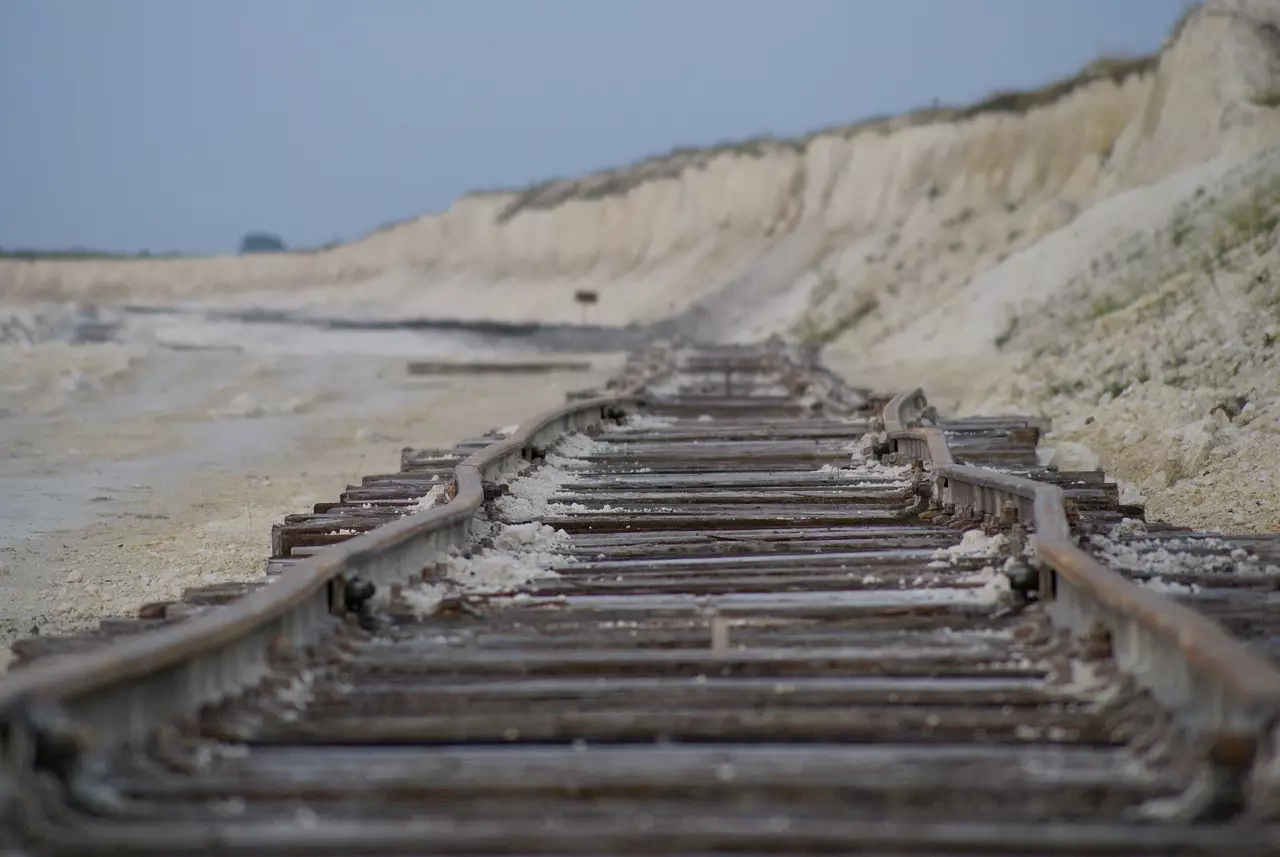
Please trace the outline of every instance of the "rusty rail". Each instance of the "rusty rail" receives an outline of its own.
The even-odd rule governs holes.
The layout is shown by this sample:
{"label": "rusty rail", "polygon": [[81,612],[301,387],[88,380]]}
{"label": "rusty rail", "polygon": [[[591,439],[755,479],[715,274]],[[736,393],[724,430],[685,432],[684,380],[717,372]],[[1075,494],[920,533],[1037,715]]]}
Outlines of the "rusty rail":
{"label": "rusty rail", "polygon": [[[377,528],[300,562],[277,582],[212,613],[92,652],[50,658],[37,669],[11,674],[0,680],[0,725],[27,701],[54,701],[103,748],[141,740],[161,724],[187,719],[202,707],[236,694],[266,678],[273,662],[305,650],[336,628],[347,583],[358,578],[380,587],[415,580],[436,553],[465,543],[471,519],[484,500],[484,483],[535,457],[562,434],[591,428],[640,404],[637,382],[620,394],[578,401],[539,415],[511,436],[468,457],[454,468],[455,495],[449,503]],[[997,516],[1013,501],[1021,522],[1035,529],[1034,555],[1042,574],[1041,594],[1056,621],[1079,633],[1101,624],[1110,634],[1116,664],[1199,732],[1254,744],[1280,720],[1280,672],[1248,650],[1213,620],[1134,584],[1094,560],[1073,542],[1060,488],[998,471],[956,464],[943,429],[914,426],[928,406],[921,389],[897,395],[883,410],[883,422],[891,450],[930,463],[942,501]]]}
{"label": "rusty rail", "polygon": [[[975,515],[921,516],[925,498],[1020,521],[1036,530],[1031,564],[1041,567],[1042,594],[1057,623],[1074,630],[1109,629],[1115,662],[1223,748],[1249,745],[1273,720],[1280,681],[1213,622],[1126,581],[1076,549],[1063,500],[1082,493],[955,461],[1026,462],[1033,439],[1020,418],[999,420],[997,450],[968,445],[988,424],[948,434],[936,427],[922,391],[867,399],[853,420],[815,417],[811,383],[793,386],[791,408],[810,424],[793,427],[769,384],[756,396],[638,393],[663,368],[650,358],[617,384],[625,394],[584,399],[549,412],[455,464],[470,441],[431,472],[454,477],[452,502],[359,535],[290,566],[277,583],[212,613],[95,653],[54,658],[0,681],[0,726],[12,782],[0,782],[0,816],[11,810],[19,837],[57,853],[168,854],[210,849],[241,853],[477,853],[827,851],[851,847],[956,853],[1160,853],[1171,848],[1240,854],[1275,831],[1254,826],[1156,828],[1125,816],[1174,790],[1195,804],[1183,737],[1145,695],[1111,682],[1106,695],[1071,679],[1080,649],[1055,640],[1042,610],[990,609],[1026,605],[1025,588],[976,603],[956,595],[974,585],[953,563],[924,563],[975,523]],[[416,580],[442,549],[462,545],[480,504],[510,488],[516,466],[541,457],[564,433],[589,430],[635,409],[661,424],[605,430],[555,496],[563,505],[537,518],[567,535],[565,566],[478,614],[388,615],[376,639],[327,632],[353,628],[348,584],[358,580],[384,587]],[[146,737],[156,725],[192,718],[191,730],[161,730],[156,740],[119,754],[102,780],[35,763],[64,733],[23,728],[23,700],[56,702],[101,750]],[[888,449],[930,462],[938,489],[872,465],[850,475],[847,493],[829,489],[828,462],[844,462],[871,425],[880,455]],[[271,691],[241,695],[221,710],[197,711],[264,678],[269,667],[278,679],[305,669],[316,680],[304,711],[283,711]],[[695,379],[751,358],[766,381],[788,382],[786,361],[710,348],[681,368]],[[1239,813],[1237,779],[1212,783],[1208,809]],[[242,751],[202,768],[199,740],[244,741]],[[921,575],[957,587],[916,603],[884,596],[921,586]],[[104,787],[152,812],[147,821],[103,803]],[[949,639],[967,630],[981,635],[982,645]],[[1193,806],[1179,818],[1213,820]],[[833,384],[831,405],[851,395]]]}
{"label": "rusty rail", "polygon": [[1060,487],[1000,472],[955,464],[943,429],[913,426],[927,405],[921,389],[899,394],[885,407],[883,419],[891,450],[931,463],[943,502],[972,507],[976,513],[999,515],[1009,500],[1016,504],[1019,521],[1035,529],[1034,556],[1041,568],[1041,594],[1056,621],[1079,633],[1101,625],[1110,633],[1115,663],[1164,704],[1186,717],[1188,726],[1211,736],[1244,740],[1250,745],[1262,742],[1280,720],[1280,671],[1253,653],[1211,619],[1133,583],[1097,562],[1073,542]]}
{"label": "rusty rail", "polygon": [[96,747],[108,747],[144,739],[157,726],[189,717],[202,708],[252,686],[266,677],[274,660],[300,652],[334,629],[347,582],[358,577],[379,587],[414,580],[435,553],[465,543],[472,518],[484,499],[483,482],[526,460],[562,434],[594,427],[637,400],[635,387],[624,394],[573,402],[537,416],[508,438],[480,450],[455,466],[456,493],[450,502],[372,530],[307,559],[274,584],[242,598],[221,610],[92,652],[52,657],[38,668],[7,675],[0,681],[0,723],[29,701],[57,702],[79,727],[87,729]]}

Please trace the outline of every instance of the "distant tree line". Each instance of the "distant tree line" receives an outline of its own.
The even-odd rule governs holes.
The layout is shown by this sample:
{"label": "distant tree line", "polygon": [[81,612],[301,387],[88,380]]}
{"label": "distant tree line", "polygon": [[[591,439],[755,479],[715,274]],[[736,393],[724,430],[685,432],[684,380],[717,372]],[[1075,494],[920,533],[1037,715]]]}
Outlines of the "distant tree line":
{"label": "distant tree line", "polygon": [[36,260],[41,259],[119,259],[142,258],[163,258],[178,257],[183,254],[173,253],[154,254],[147,250],[131,253],[94,250],[90,248],[72,247],[74,248],[56,249],[0,248],[0,258]]}
{"label": "distant tree line", "polygon": [[[114,259],[180,258],[190,255],[176,252],[162,253],[153,253],[148,250],[133,252],[117,252],[78,247],[55,249],[9,248],[0,247],[0,258],[24,260],[81,260]],[[275,234],[258,231],[245,233],[240,242],[238,251],[242,254],[268,252],[284,252],[288,249],[283,240]]]}
{"label": "distant tree line", "polygon": [[264,232],[248,232],[240,241],[240,253],[282,252],[287,249],[285,243],[276,235]]}

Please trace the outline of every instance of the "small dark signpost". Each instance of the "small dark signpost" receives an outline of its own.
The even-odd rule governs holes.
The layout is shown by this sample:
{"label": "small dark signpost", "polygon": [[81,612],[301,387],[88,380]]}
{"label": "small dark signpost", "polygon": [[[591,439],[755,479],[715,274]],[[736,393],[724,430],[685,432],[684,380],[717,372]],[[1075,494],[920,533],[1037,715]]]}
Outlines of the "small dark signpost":
{"label": "small dark signpost", "polygon": [[583,324],[586,325],[588,308],[598,303],[598,293],[593,290],[577,290],[574,296],[575,301],[582,306]]}

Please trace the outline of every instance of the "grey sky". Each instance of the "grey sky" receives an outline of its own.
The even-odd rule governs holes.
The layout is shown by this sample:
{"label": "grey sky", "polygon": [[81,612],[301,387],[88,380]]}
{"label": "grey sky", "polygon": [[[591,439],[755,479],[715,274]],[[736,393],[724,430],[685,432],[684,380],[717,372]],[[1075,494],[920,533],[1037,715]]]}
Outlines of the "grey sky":
{"label": "grey sky", "polygon": [[1101,53],[1146,52],[1157,47],[1186,3],[1182,0],[267,0],[3,0],[0,4],[0,246],[203,252],[228,252],[248,229],[274,230],[293,247],[352,237],[387,221],[441,208],[469,189],[514,186],[623,163],[685,144],[704,144],[765,133],[787,135],[941,100],[949,104],[974,100],[996,89],[1034,85],[1071,72]]}

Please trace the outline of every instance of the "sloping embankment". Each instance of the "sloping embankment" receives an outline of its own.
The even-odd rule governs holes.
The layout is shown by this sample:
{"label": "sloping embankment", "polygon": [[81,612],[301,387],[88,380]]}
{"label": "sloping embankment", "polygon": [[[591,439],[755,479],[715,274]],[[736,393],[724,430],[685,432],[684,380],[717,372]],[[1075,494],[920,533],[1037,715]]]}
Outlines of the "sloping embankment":
{"label": "sloping embankment", "polygon": [[1002,95],[970,108],[927,111],[822,132],[800,141],[757,141],[715,149],[678,152],[631,167],[517,192],[475,194],[459,200],[446,212],[402,223],[346,245],[319,252],[198,259],[70,261],[0,261],[0,293],[11,298],[110,301],[189,301],[339,312],[365,318],[422,317],[568,322],[580,319],[572,291],[592,287],[602,294],[593,323],[649,322],[699,306],[700,333],[726,335],[799,324],[803,334],[829,340],[868,316],[879,317],[885,332],[904,325],[915,296],[935,301],[962,292],[972,275],[1067,223],[1085,206],[1216,158],[1238,159],[1280,140],[1280,7],[1263,1],[1212,0],[1182,23],[1157,58],[1097,64],[1076,78],[1037,91]]}

